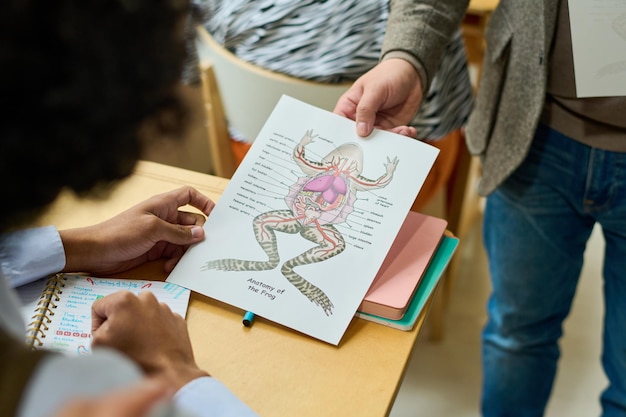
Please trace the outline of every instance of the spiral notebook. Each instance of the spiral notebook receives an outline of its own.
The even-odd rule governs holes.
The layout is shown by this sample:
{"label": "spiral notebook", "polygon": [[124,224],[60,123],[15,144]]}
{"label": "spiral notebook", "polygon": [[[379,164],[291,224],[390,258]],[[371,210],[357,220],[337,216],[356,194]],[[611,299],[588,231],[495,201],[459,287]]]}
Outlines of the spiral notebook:
{"label": "spiral notebook", "polygon": [[168,305],[172,311],[185,318],[191,291],[175,284],[158,281],[91,277],[83,275],[58,274],[17,288],[16,290],[21,303],[21,311],[27,326],[26,343],[36,349],[45,349],[80,355],[85,355],[91,353],[91,305],[97,299],[120,290],[127,290],[137,294],[144,291],[152,291],[158,300]]}

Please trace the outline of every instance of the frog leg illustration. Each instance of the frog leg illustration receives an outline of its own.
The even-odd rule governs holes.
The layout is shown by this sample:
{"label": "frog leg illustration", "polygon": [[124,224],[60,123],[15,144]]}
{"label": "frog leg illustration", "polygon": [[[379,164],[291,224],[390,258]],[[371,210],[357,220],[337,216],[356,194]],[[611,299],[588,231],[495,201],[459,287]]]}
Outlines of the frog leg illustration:
{"label": "frog leg illustration", "polygon": [[294,286],[311,301],[322,308],[326,315],[330,315],[334,306],[326,294],[319,288],[294,271],[295,267],[324,261],[337,255],[345,250],[345,241],[342,235],[336,229],[333,225],[329,224],[322,226],[317,223],[313,226],[305,227],[301,232],[301,236],[308,240],[318,245],[285,262],[281,268],[281,272],[287,279]]}
{"label": "frog leg illustration", "polygon": [[244,271],[260,271],[273,269],[277,267],[280,261],[275,231],[278,231],[291,234],[299,233],[302,229],[302,225],[290,210],[277,210],[258,215],[253,221],[253,229],[255,237],[260,246],[268,257],[267,261],[257,261],[237,259],[232,258],[226,259],[220,259],[206,262],[202,270]]}

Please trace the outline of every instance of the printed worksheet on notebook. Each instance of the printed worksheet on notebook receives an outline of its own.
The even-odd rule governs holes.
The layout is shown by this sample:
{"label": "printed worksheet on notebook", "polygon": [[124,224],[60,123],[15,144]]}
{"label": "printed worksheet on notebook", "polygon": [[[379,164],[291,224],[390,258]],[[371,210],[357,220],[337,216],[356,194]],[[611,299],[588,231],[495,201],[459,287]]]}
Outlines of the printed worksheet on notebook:
{"label": "printed worksheet on notebook", "polygon": [[329,343],[338,344],[376,274],[438,154],[437,148],[407,137],[378,130],[366,139],[359,138],[353,121],[284,95],[275,108],[205,224],[206,239],[188,250],[167,280],[266,318]]}

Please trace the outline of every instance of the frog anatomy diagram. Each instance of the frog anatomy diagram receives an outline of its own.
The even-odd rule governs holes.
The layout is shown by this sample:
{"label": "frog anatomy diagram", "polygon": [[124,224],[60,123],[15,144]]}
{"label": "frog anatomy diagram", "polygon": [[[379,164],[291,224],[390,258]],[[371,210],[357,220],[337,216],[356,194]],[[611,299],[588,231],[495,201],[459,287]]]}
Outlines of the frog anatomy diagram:
{"label": "frog anatomy diagram", "polygon": [[297,234],[316,245],[297,256],[287,260],[280,266],[282,275],[298,290],[312,302],[321,308],[327,316],[331,315],[334,305],[325,292],[295,271],[295,267],[322,262],[338,255],[345,250],[346,244],[344,238],[335,225],[344,222],[352,211],[358,192],[378,189],[386,186],[391,182],[398,163],[397,157],[384,163],[384,172],[376,181],[361,176],[363,169],[363,153],[361,147],[355,143],[343,144],[333,150],[317,162],[306,158],[305,148],[318,135],[313,135],[312,130],[308,130],[293,151],[292,158],[303,174],[290,188],[284,200],[288,208],[268,211],[258,215],[253,219],[252,226],[256,240],[267,256],[267,260],[218,259],[206,262],[201,270],[244,271],[261,271],[274,269],[279,266],[280,262],[276,232],[291,234]]}

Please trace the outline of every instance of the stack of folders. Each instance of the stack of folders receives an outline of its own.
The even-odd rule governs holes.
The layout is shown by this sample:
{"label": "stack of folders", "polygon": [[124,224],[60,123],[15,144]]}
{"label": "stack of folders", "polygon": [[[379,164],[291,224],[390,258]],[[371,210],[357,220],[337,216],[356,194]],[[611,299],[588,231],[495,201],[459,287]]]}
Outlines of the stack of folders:
{"label": "stack of folders", "polygon": [[439,281],[458,245],[458,239],[447,232],[447,221],[439,218],[411,211],[405,220],[377,275],[357,311],[356,316],[368,320],[406,331],[412,330],[418,318],[423,312]]}

